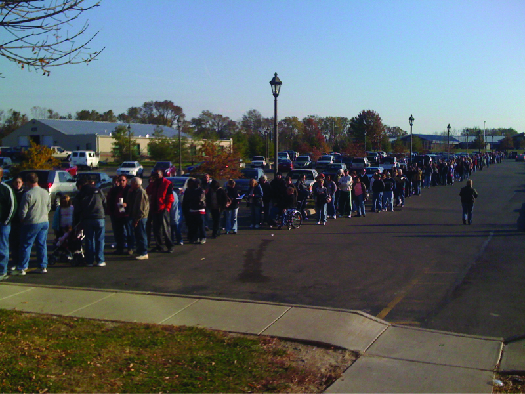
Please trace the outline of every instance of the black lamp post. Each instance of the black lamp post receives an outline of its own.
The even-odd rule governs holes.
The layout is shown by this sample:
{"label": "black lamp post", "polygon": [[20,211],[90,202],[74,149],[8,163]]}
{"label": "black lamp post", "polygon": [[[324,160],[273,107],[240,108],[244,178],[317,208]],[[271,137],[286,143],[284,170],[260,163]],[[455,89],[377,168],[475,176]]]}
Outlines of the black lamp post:
{"label": "black lamp post", "polygon": [[275,166],[274,173],[276,177],[278,170],[278,133],[277,110],[277,100],[280,90],[282,83],[278,77],[276,72],[270,83],[272,89],[272,93],[274,97],[274,146],[275,150],[274,155],[274,160]]}
{"label": "black lamp post", "polygon": [[414,120],[415,120],[412,114],[411,115],[409,119],[410,131],[410,155],[408,164],[411,165],[412,163],[412,129]]}
{"label": "black lamp post", "polygon": [[450,122],[447,127],[448,132],[447,133],[447,148],[448,158],[450,161],[450,128],[451,130]]}
{"label": "black lamp post", "polygon": [[132,159],[131,142],[131,126],[132,125],[128,124],[128,141],[129,157],[130,162]]}
{"label": "black lamp post", "polygon": [[181,139],[181,132],[182,120],[180,114],[177,118],[178,136],[179,156],[179,161],[178,176],[182,176],[182,158]]}

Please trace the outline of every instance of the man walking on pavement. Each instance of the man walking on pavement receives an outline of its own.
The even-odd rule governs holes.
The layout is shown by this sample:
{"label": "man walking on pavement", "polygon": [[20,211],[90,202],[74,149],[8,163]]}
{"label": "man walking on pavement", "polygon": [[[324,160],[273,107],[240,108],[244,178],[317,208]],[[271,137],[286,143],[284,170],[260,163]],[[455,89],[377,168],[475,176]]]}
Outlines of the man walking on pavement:
{"label": "man walking on pavement", "polygon": [[51,203],[49,193],[38,185],[38,177],[36,173],[32,172],[26,175],[25,180],[27,191],[22,197],[21,204],[19,211],[21,224],[20,237],[20,260],[19,265],[12,271],[12,275],[25,275],[28,268],[32,246],[36,243],[37,260],[40,266],[40,273],[47,273],[47,237],[49,226],[49,213],[51,209]]}
{"label": "man walking on pavement", "polygon": [[102,191],[96,187],[93,179],[81,178],[77,183],[77,187],[79,188],[79,192],[75,198],[74,207],[74,225],[80,224],[85,233],[86,251],[86,265],[92,267],[95,263],[100,267],[106,266],[104,254],[105,236],[105,219],[106,199]]}
{"label": "man walking on pavement", "polygon": [[[16,212],[17,204],[16,199],[12,190],[10,187],[2,182],[0,185],[0,281],[7,279],[7,270],[9,258],[9,239],[11,227],[11,222]],[[0,167],[0,182],[3,177],[3,168]]]}
{"label": "man walking on pavement", "polygon": [[150,209],[148,197],[146,191],[142,186],[142,179],[137,177],[131,179],[131,189],[127,195],[127,206],[131,222],[131,225],[135,232],[136,256],[136,260],[145,260],[149,258],[148,253],[148,241],[146,231],[146,225]]}
{"label": "man walking on pavement", "polygon": [[150,198],[150,211],[152,211],[153,219],[152,227],[156,243],[156,248],[151,251],[162,252],[162,240],[163,236],[167,249],[167,253],[173,253],[173,245],[170,234],[169,213],[174,201],[172,183],[163,177],[163,172],[159,170],[152,175],[152,180],[146,190],[147,193]]}

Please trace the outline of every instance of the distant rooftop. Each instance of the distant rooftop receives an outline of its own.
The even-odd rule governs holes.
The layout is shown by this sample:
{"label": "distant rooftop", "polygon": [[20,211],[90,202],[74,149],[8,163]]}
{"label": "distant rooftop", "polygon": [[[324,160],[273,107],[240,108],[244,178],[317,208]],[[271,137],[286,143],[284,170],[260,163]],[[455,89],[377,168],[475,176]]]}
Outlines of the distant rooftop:
{"label": "distant rooftop", "polygon": [[[86,134],[109,135],[114,131],[117,126],[123,126],[127,127],[129,123],[113,122],[83,121],[79,120],[47,119],[34,119],[34,120],[45,124],[67,135],[82,135]],[[178,136],[178,130],[170,127],[147,124],[131,123],[131,131],[135,137],[151,137],[157,127],[163,128],[164,135],[169,137]],[[181,137],[191,139],[191,137],[185,133],[181,132]]]}

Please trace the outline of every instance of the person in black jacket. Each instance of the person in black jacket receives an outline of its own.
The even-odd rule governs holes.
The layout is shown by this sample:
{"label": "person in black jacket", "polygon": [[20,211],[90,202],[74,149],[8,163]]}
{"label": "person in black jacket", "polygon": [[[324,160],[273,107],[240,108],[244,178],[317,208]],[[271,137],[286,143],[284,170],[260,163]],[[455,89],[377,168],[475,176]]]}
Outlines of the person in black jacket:
{"label": "person in black jacket", "polygon": [[206,195],[204,190],[200,186],[200,181],[195,178],[190,178],[188,181],[188,185],[183,198],[182,207],[182,211],[185,217],[188,230],[188,234],[187,234],[189,243],[206,244],[206,234],[204,224],[204,218],[206,211]]}
{"label": "person in black jacket", "polygon": [[239,190],[236,186],[236,182],[231,178],[227,183],[226,191],[228,199],[227,204],[225,211],[225,226],[226,234],[232,233],[233,234],[237,234],[238,228],[237,220],[239,205],[240,197]]}
{"label": "person in black jacket", "polygon": [[461,202],[463,210],[463,224],[472,224],[472,213],[475,200],[478,196],[477,192],[472,186],[473,183],[471,179],[469,179],[466,186],[461,189],[459,194],[461,198]]}
{"label": "person in black jacket", "polygon": [[262,198],[264,217],[263,215],[262,223],[266,223],[270,226],[270,215],[272,195],[272,189],[270,184],[267,179],[266,175],[262,175],[259,180],[259,184],[263,191],[263,198]]}
{"label": "person in black jacket", "polygon": [[372,184],[372,207],[371,211],[379,213],[382,211],[382,202],[385,185],[379,173],[374,173],[374,181]]}
{"label": "person in black jacket", "polygon": [[100,268],[106,266],[104,254],[105,228],[105,211],[107,207],[106,199],[102,191],[95,186],[95,180],[83,177],[77,183],[77,187],[79,191],[74,200],[74,204],[73,225],[79,224],[85,233],[86,251],[86,262],[87,266],[93,266],[95,262]]}

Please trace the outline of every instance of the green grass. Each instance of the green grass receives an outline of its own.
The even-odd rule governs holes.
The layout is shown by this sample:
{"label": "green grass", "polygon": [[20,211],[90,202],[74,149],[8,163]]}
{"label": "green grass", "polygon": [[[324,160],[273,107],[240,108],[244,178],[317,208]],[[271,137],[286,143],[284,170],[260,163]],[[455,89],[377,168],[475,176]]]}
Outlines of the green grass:
{"label": "green grass", "polygon": [[194,328],[144,324],[104,322],[93,320],[29,314],[14,311],[0,310],[0,392],[225,392],[283,392],[290,388],[291,383],[308,376],[308,372],[291,364],[288,352],[279,347],[279,340],[262,337],[233,336],[220,332]]}

